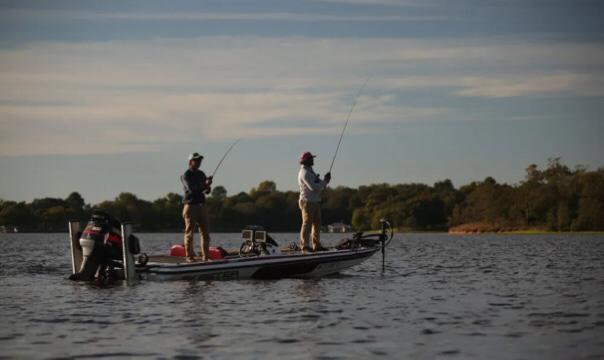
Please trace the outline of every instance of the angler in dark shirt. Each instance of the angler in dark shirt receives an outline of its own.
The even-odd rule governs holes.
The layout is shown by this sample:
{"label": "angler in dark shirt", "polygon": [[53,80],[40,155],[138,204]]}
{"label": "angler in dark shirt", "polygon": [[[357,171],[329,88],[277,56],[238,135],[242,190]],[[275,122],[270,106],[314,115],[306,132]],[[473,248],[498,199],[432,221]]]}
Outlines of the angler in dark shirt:
{"label": "angler in dark shirt", "polygon": [[212,177],[207,177],[203,171],[199,170],[203,157],[197,153],[192,153],[188,159],[189,167],[181,177],[181,181],[184,187],[183,210],[183,216],[185,223],[184,244],[187,262],[191,262],[195,261],[195,253],[193,249],[193,233],[198,226],[201,233],[201,258],[203,262],[209,260],[209,246],[210,242],[209,229],[209,219],[205,202],[205,195],[211,191]]}

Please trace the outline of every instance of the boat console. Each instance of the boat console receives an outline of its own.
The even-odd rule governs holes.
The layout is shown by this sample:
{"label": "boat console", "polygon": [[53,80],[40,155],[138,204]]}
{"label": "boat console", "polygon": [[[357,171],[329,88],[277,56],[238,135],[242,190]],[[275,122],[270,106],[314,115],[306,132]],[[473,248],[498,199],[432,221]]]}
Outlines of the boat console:
{"label": "boat console", "polygon": [[247,226],[242,232],[242,236],[243,242],[238,253],[241,257],[245,257],[265,255],[279,255],[281,252],[277,243],[264,229],[262,226],[255,225],[251,226]]}

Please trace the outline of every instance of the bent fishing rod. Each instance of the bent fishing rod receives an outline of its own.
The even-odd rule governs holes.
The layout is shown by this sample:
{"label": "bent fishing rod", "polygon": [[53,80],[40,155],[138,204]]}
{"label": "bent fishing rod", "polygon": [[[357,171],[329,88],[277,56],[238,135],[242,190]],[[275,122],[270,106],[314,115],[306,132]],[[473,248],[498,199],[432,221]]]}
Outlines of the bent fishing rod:
{"label": "bent fishing rod", "polygon": [[210,177],[211,178],[213,178],[220,167],[227,156],[239,141],[243,139],[239,138],[231,145],[222,157],[221,159],[212,173]]}
{"label": "bent fishing rod", "polygon": [[345,131],[347,127],[352,113],[354,109],[358,99],[360,96],[363,90],[369,81],[371,77],[368,77],[359,90],[355,97],[349,112],[347,116],[345,124],[340,135],[339,141],[330,166],[328,174],[329,173],[331,173],[333,166],[339,150],[343,137]]}

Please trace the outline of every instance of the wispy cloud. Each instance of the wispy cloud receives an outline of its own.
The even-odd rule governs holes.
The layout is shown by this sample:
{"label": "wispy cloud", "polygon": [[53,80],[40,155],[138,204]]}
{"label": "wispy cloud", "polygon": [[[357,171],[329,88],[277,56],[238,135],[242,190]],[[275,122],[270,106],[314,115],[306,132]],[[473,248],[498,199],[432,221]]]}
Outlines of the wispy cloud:
{"label": "wispy cloud", "polygon": [[[453,44],[447,41],[429,41],[390,39],[336,39],[233,37],[207,37],[183,40],[116,41],[92,43],[36,43],[25,47],[0,50],[0,155],[96,153],[117,153],[127,151],[154,151],[167,144],[198,139],[219,139],[243,136],[255,137],[337,133],[356,91],[369,74],[372,78],[355,111],[352,131],[360,133],[392,130],[389,125],[429,119],[444,121],[457,114],[447,105],[435,103],[419,105],[405,101],[405,95],[417,91],[441,91],[452,97],[475,97],[508,98],[533,95],[604,95],[603,75],[589,70],[604,62],[604,50],[600,44],[483,44],[479,43]],[[541,65],[553,57],[557,61],[549,69]]]}
{"label": "wispy cloud", "polygon": [[462,79],[462,83],[467,88],[457,91],[458,95],[463,96],[482,97],[493,98],[512,97],[536,94],[546,94],[572,90],[572,85],[577,82],[577,76],[572,74],[564,73],[542,76],[530,76],[498,78],[491,78],[483,77]]}
{"label": "wispy cloud", "polygon": [[394,6],[405,6],[424,7],[433,5],[436,2],[433,0],[314,0],[320,2],[327,2],[347,4],[366,5],[371,5]]}
{"label": "wispy cloud", "polygon": [[490,75],[482,76],[406,76],[396,78],[382,79],[383,87],[394,89],[403,89],[407,90],[437,88],[451,88],[456,95],[464,97],[499,98],[508,98],[529,95],[546,95],[567,93],[577,95],[604,96],[601,85],[603,79],[599,78],[586,77],[583,73],[575,73],[561,72],[549,74],[530,73],[522,75],[517,74],[494,76]]}
{"label": "wispy cloud", "polygon": [[334,22],[391,22],[450,21],[458,19],[450,16],[436,15],[405,15],[389,14],[367,15],[337,14],[330,14],[295,12],[202,12],[198,11],[182,12],[130,12],[84,11],[71,10],[5,9],[0,14],[0,19],[8,20],[51,21],[77,20],[84,21],[168,21],[172,22],[185,21],[284,21],[317,22],[323,21]]}
{"label": "wispy cloud", "polygon": [[[286,94],[277,92],[244,94],[238,93],[198,93],[162,94],[136,91],[129,94],[126,99],[120,99],[120,95],[106,94],[87,105],[48,106],[28,105],[0,105],[0,115],[3,120],[0,124],[2,131],[12,135],[0,142],[0,155],[15,155],[49,153],[113,153],[123,151],[150,151],[170,142],[193,141],[198,138],[215,139],[239,137],[262,137],[337,133],[340,128],[348,105],[339,93],[319,93],[315,94],[296,92]],[[375,124],[407,121],[442,113],[444,109],[421,108],[398,106],[387,97],[364,96],[359,102],[359,107],[355,113],[355,132],[376,132]],[[38,136],[31,137],[32,132]],[[270,126],[259,126],[266,123]]]}

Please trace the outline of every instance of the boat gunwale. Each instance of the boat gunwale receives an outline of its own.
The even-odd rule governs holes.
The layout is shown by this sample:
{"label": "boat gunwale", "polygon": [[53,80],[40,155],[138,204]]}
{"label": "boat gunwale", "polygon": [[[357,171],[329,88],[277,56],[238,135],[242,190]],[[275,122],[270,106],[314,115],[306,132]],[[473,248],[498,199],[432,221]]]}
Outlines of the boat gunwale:
{"label": "boat gunwale", "polygon": [[[209,262],[168,264],[164,263],[149,263],[146,265],[137,267],[137,272],[142,273],[165,274],[178,274],[196,272],[201,272],[220,271],[243,268],[294,264],[302,262],[316,263],[317,262],[322,263],[332,261],[342,261],[368,257],[381,249],[378,247],[365,247],[357,249],[332,251],[319,253],[287,255],[280,255],[227,259]],[[259,264],[257,261],[265,260]]]}

